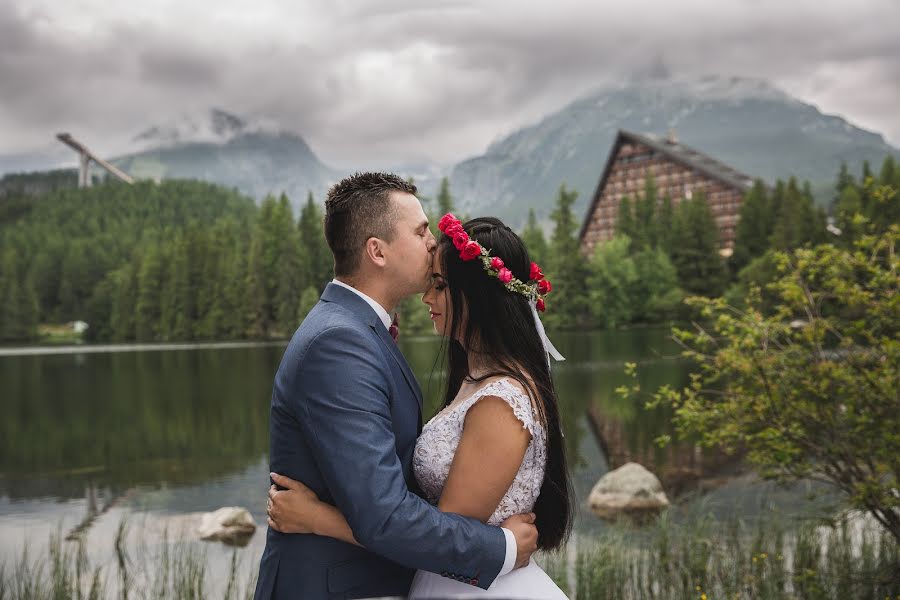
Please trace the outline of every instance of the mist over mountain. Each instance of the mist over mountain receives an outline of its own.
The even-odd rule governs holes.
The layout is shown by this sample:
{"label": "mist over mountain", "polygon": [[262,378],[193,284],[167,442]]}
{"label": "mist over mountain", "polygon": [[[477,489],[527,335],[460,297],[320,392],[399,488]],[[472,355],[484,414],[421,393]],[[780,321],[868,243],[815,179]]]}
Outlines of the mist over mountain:
{"label": "mist over mountain", "polygon": [[218,183],[235,188],[259,200],[269,194],[287,194],[296,208],[303,202],[310,191],[321,201],[329,185],[341,178],[341,173],[324,164],[300,135],[278,129],[275,125],[261,122],[249,123],[236,116],[219,109],[214,109],[202,118],[187,116],[166,124],[153,126],[136,136],[135,143],[144,147],[141,151],[117,158],[112,161],[134,177],[158,179],[189,178]]}
{"label": "mist over mountain", "polygon": [[224,144],[239,135],[253,131],[260,131],[268,128],[262,123],[257,123],[251,126],[244,120],[237,116],[216,107],[203,114],[182,114],[167,123],[152,126],[135,136],[133,142],[151,149],[189,143],[199,143],[204,142],[218,144]]}

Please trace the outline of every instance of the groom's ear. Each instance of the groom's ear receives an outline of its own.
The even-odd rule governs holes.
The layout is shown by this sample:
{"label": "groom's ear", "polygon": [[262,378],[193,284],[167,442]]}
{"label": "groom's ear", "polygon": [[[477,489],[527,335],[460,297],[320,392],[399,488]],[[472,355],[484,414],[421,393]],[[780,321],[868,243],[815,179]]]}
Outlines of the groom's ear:
{"label": "groom's ear", "polygon": [[377,237],[371,237],[367,239],[364,247],[365,259],[380,267],[384,267],[386,263],[384,251],[385,242]]}

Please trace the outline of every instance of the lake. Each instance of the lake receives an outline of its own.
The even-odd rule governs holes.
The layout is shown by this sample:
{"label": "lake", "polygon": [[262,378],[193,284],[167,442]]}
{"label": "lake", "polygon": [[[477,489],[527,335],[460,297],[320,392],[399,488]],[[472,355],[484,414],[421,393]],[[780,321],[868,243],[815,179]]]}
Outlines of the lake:
{"label": "lake", "polygon": [[[94,565],[113,562],[112,543],[122,519],[127,519],[132,544],[143,545],[149,558],[164,540],[176,537],[192,514],[229,506],[246,506],[261,527],[237,556],[244,564],[257,562],[265,540],[265,494],[268,483],[268,410],[272,380],[285,343],[158,347],[114,347],[0,352],[0,561],[9,565],[18,560],[25,545],[37,556],[54,532],[81,538]],[[588,537],[605,526],[584,506],[591,488],[605,472],[633,460],[658,474],[672,500],[720,515],[756,515],[796,505],[804,496],[804,489],[784,490],[757,482],[735,459],[682,442],[660,450],[654,439],[663,434],[674,434],[670,412],[663,408],[646,411],[641,402],[620,400],[614,389],[630,381],[623,373],[625,362],[638,362],[642,390],[686,384],[690,365],[676,358],[679,349],[662,329],[636,329],[627,331],[556,334],[552,340],[568,360],[553,365],[569,459],[579,505],[575,531]],[[440,342],[431,336],[400,339],[402,347],[420,381],[426,400],[426,416],[437,412],[443,379],[436,365]],[[233,551],[222,544],[201,544],[210,559],[212,579],[227,567]]]}

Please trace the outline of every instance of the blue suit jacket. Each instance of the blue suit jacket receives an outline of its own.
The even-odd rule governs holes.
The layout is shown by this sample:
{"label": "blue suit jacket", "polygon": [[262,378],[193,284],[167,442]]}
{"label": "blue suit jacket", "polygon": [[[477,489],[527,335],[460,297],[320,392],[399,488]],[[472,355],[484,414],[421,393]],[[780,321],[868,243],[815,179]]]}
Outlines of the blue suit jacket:
{"label": "blue suit jacket", "polygon": [[487,588],[502,568],[507,545],[502,530],[474,520],[438,510],[416,494],[411,458],[421,426],[422,396],[413,373],[376,313],[361,297],[340,286],[329,284],[320,300],[300,326],[286,350],[275,378],[270,415],[270,466],[273,471],[305,483],[324,501],[338,506],[363,548],[321,536],[279,533],[269,528],[256,589],[256,598],[356,598],[407,594],[415,568],[423,569]]}

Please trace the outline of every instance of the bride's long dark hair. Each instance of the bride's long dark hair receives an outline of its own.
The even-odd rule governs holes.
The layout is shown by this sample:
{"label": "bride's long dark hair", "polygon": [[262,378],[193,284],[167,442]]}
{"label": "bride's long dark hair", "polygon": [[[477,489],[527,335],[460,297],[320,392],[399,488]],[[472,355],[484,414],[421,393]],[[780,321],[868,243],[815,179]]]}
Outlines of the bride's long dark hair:
{"label": "bride's long dark hair", "polygon": [[[449,374],[444,405],[451,403],[465,380],[476,381],[499,375],[509,376],[522,384],[534,400],[540,421],[547,433],[547,460],[544,480],[534,508],[539,535],[538,547],[544,550],[557,549],[566,541],[571,530],[574,512],[572,487],[567,466],[557,399],[542,342],[536,329],[529,302],[523,295],[509,291],[494,277],[485,272],[480,260],[462,261],[450,238],[442,234],[438,241],[438,252],[452,305],[450,329],[447,341]],[[462,226],[469,237],[501,258],[516,278],[524,282],[529,281],[531,261],[522,240],[499,220],[491,217],[471,219]],[[479,353],[491,357],[490,372],[473,377],[469,370],[467,349],[477,348]],[[465,313],[465,321],[455,317]]]}

